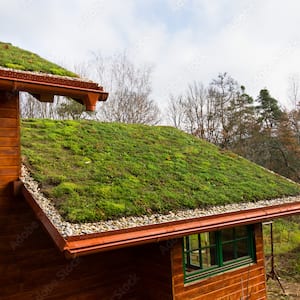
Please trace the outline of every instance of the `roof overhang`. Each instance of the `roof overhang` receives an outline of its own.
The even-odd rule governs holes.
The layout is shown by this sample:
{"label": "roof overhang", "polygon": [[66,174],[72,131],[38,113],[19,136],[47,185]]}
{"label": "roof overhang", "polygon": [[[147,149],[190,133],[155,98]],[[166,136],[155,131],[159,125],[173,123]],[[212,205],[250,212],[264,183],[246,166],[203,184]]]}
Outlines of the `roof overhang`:
{"label": "roof overhang", "polygon": [[57,95],[69,97],[86,106],[87,111],[95,111],[97,101],[105,101],[108,97],[108,93],[103,90],[103,88],[96,83],[76,78],[67,77],[50,75],[39,73],[19,71],[1,68],[0,69],[0,90],[14,93],[22,91],[29,93],[42,102],[53,102],[54,95]]}
{"label": "roof overhang", "polygon": [[284,204],[244,210],[208,216],[163,223],[119,230],[110,231],[94,234],[81,235],[64,238],[51,222],[27,189],[23,185],[22,193],[29,204],[60,250],[65,253],[66,257],[72,258],[77,256],[86,255],[99,252],[104,251],[150,243],[179,238],[188,235],[202,232],[213,231],[235,226],[257,223],[300,213],[300,202],[295,202]]}

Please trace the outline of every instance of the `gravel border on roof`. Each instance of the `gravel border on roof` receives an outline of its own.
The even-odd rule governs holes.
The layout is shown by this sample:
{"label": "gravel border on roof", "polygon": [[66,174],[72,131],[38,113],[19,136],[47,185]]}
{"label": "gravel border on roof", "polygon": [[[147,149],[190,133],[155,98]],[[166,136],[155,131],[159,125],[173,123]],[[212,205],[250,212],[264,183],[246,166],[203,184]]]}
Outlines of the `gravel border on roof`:
{"label": "gravel border on roof", "polygon": [[147,215],[136,217],[123,217],[119,219],[89,223],[71,223],[64,220],[61,216],[51,200],[50,200],[43,195],[36,181],[31,177],[28,169],[22,164],[21,179],[25,186],[30,193],[49,219],[57,229],[63,237],[78,235],[82,235],[103,232],[138,227],[142,226],[158,224],[167,222],[184,220],[194,218],[215,215],[225,213],[258,208],[296,202],[300,202],[300,196],[295,196],[269,200],[261,200],[256,202],[252,202],[215,206],[204,209],[199,208],[172,212],[171,211],[167,214],[159,214]]}

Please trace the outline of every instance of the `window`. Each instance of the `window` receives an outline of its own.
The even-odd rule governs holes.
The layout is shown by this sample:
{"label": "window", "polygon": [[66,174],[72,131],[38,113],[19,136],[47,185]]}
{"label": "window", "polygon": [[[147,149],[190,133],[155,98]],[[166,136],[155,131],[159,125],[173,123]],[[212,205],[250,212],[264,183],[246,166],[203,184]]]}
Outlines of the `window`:
{"label": "window", "polygon": [[255,259],[254,234],[253,225],[249,226],[242,226],[226,229],[219,231],[196,234],[184,237],[183,243],[184,263],[185,282],[190,282],[202,278],[210,276],[235,268],[252,263]]}

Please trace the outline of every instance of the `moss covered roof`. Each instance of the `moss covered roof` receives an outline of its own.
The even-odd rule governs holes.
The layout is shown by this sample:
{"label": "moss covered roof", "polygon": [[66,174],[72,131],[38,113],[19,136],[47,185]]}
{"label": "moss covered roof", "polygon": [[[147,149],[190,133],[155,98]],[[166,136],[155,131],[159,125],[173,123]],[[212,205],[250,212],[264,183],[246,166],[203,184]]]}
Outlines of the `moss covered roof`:
{"label": "moss covered roof", "polygon": [[29,51],[24,50],[13,45],[9,43],[0,42],[0,67],[11,68],[11,69],[27,71],[40,72],[42,73],[56,75],[72,77],[79,77],[74,73],[69,71],[57,65],[42,58],[36,54]]}
{"label": "moss covered roof", "polygon": [[278,198],[290,195],[300,195],[299,185],[270,172],[230,152],[223,151],[213,145],[171,127],[161,127],[80,121],[25,120],[22,123],[22,155],[34,178],[40,183],[42,191],[53,200],[61,215],[68,221],[79,222],[105,220],[124,216],[163,213],[190,208],[204,207],[234,203],[254,202],[260,200]]}

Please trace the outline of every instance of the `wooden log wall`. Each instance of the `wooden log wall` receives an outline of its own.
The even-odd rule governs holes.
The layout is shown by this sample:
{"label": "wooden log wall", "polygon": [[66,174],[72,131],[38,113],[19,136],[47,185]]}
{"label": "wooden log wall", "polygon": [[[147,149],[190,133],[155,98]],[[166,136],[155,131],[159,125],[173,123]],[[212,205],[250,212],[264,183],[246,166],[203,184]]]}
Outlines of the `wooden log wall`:
{"label": "wooden log wall", "polygon": [[20,141],[19,130],[20,126],[19,113],[19,104],[18,95],[14,95],[10,93],[6,92],[0,91],[0,204],[11,194],[12,190],[12,182],[18,179],[20,172]]}
{"label": "wooden log wall", "polygon": [[73,299],[80,300],[114,300],[123,299],[140,300],[172,299],[170,257],[167,252],[161,252],[160,244],[146,245],[141,247],[128,248],[86,256],[73,260],[67,260],[57,248],[42,226],[35,218],[31,209],[23,199],[14,199],[5,210],[1,209],[0,218],[1,222],[0,231],[0,300],[7,300],[56,300],[60,299],[69,300]]}
{"label": "wooden log wall", "polygon": [[[172,275],[174,299],[186,300],[223,299],[221,300],[229,299],[233,300],[246,299],[251,299],[255,300],[266,299],[266,294],[265,273],[264,264],[263,241],[261,224],[255,225],[256,257],[256,263],[250,266],[242,267],[236,270],[230,271],[205,279],[200,280],[189,284],[184,284],[184,279],[182,259],[182,245],[179,241],[174,247],[171,254],[172,260]],[[247,294],[249,298],[245,298]]]}
{"label": "wooden log wall", "polygon": [[173,241],[168,241],[157,244],[151,244],[143,246],[138,248],[139,253],[144,253],[144,255],[137,255],[138,259],[137,261],[138,269],[137,273],[140,277],[139,288],[138,294],[140,295],[140,299],[151,299],[155,300],[159,299],[168,300],[172,300],[172,289],[171,266],[171,262],[170,251],[173,245]]}
{"label": "wooden log wall", "polygon": [[1,223],[0,232],[0,300],[31,299],[40,300],[49,299],[53,300],[64,299],[114,299],[136,299],[137,286],[134,256],[130,249],[97,254],[79,258],[74,260],[67,260],[64,256],[55,246],[53,242],[46,232],[35,218],[31,209],[23,199],[14,199],[11,203],[10,208],[5,210],[0,216]]}

